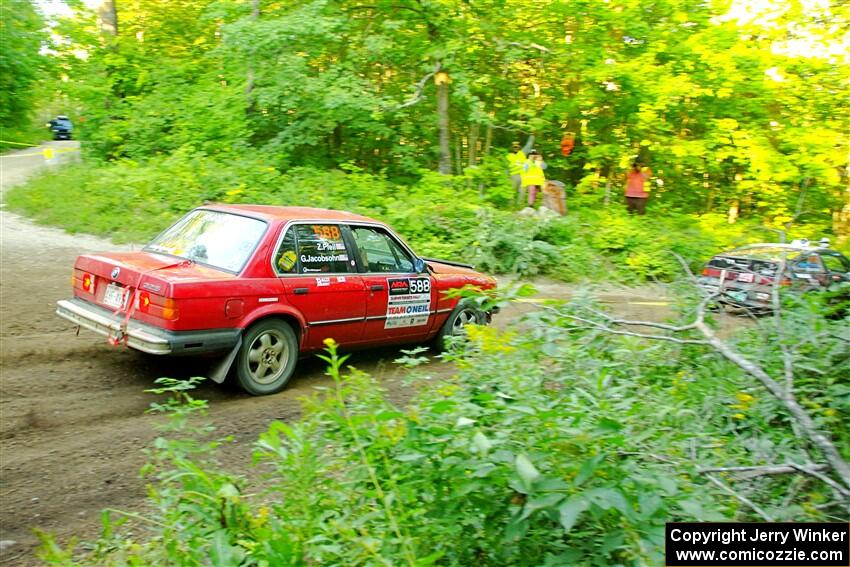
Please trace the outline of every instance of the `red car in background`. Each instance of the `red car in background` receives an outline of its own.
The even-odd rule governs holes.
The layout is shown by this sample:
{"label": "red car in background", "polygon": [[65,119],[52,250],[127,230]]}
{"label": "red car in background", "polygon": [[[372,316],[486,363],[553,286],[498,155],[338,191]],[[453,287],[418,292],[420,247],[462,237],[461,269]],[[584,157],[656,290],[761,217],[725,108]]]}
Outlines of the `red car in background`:
{"label": "red car in background", "polygon": [[75,324],[107,336],[109,341],[148,353],[162,355],[222,355],[222,361],[211,378],[221,383],[232,365],[240,386],[251,394],[260,395],[281,391],[292,375],[299,356],[324,348],[323,340],[332,338],[343,347],[422,343],[461,333],[466,323],[488,323],[490,316],[471,303],[446,296],[445,291],[470,285],[485,289],[493,288],[496,280],[459,263],[419,258],[385,223],[346,212],[312,208],[251,205],[212,205],[194,209],[140,251],[82,255],[77,258],[73,274],[73,299],[58,301],[57,314]]}

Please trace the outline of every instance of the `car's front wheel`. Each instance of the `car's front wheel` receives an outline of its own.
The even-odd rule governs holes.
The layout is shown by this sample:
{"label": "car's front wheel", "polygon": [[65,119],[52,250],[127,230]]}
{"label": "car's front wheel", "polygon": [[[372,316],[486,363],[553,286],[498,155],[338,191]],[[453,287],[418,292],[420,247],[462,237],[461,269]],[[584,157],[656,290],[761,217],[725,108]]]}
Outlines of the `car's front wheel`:
{"label": "car's front wheel", "polygon": [[255,324],[246,331],[236,361],[236,373],[239,384],[244,390],[253,395],[263,395],[275,393],[283,389],[293,373],[298,357],[298,340],[290,324],[278,319],[266,319]]}
{"label": "car's front wheel", "polygon": [[444,351],[447,345],[447,339],[450,337],[464,337],[466,324],[482,324],[486,322],[486,318],[484,314],[473,305],[469,303],[461,302],[452,312],[443,325],[435,340],[434,345],[437,351]]}

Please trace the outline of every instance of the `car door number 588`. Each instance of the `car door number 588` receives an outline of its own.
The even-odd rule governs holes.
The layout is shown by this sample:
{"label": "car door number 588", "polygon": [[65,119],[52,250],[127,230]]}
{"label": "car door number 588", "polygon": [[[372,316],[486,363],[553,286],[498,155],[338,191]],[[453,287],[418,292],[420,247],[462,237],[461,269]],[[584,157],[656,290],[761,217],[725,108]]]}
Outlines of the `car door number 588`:
{"label": "car door number 588", "polygon": [[431,288],[431,282],[429,278],[418,278],[414,279],[410,279],[410,292],[417,294],[422,293],[426,293],[430,292]]}

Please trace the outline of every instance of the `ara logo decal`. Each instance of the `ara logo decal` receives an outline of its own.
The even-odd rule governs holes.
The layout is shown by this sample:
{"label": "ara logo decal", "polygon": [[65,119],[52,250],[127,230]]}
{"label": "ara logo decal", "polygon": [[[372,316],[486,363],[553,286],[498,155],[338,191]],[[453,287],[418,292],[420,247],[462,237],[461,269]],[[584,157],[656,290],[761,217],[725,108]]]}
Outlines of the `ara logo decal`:
{"label": "ara logo decal", "polygon": [[117,279],[120,274],[120,269],[119,267],[115,267],[111,272],[111,279],[115,280],[116,279]]}

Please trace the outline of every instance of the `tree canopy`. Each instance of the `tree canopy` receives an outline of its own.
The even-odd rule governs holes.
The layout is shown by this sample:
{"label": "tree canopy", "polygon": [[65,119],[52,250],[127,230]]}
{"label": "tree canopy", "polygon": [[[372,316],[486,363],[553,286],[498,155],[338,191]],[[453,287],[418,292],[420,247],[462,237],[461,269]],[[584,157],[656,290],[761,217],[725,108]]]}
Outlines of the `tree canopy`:
{"label": "tree canopy", "polygon": [[17,128],[28,124],[35,101],[30,87],[38,77],[45,60],[40,52],[45,38],[43,32],[44,23],[40,15],[28,0],[5,0],[0,6],[0,71],[0,128],[5,129]]}
{"label": "tree canopy", "polygon": [[[663,205],[691,212],[727,211],[765,218],[778,225],[802,214],[847,216],[850,77],[847,6],[837,1],[818,7],[797,1],[776,6],[741,2],[611,0],[607,1],[447,0],[189,0],[182,2],[127,0],[118,4],[117,36],[97,30],[97,15],[78,6],[74,17],[56,28],[62,39],[53,46],[71,80],[60,87],[85,108],[85,134],[91,154],[104,159],[141,159],[178,150],[214,155],[248,151],[263,153],[278,167],[359,168],[402,180],[417,177],[424,168],[460,175],[466,168],[496,163],[513,140],[534,134],[555,178],[561,179],[590,202],[600,202],[635,159],[653,168],[655,196]],[[560,151],[563,138],[574,138],[575,149],[565,157]]]}

